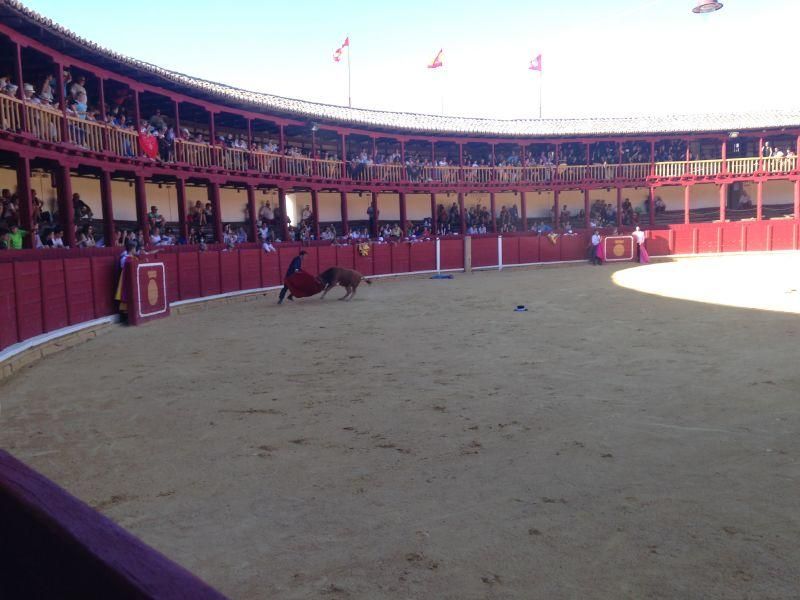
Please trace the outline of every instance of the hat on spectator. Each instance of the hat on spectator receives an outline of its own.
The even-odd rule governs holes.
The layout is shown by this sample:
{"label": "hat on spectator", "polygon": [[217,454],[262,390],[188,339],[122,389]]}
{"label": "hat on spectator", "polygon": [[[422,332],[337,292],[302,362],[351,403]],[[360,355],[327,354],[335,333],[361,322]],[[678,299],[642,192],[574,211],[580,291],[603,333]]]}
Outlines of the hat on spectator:
{"label": "hat on spectator", "polygon": [[26,91],[34,91],[34,88],[32,84],[28,83],[24,83],[23,89]]}

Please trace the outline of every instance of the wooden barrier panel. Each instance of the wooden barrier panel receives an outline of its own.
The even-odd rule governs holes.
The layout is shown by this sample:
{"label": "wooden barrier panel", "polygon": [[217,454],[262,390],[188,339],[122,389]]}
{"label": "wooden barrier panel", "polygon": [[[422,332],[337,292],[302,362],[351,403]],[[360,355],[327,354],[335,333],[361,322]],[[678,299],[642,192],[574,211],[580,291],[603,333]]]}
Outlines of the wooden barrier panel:
{"label": "wooden barrier panel", "polygon": [[219,253],[220,275],[220,281],[221,293],[228,293],[240,290],[239,265],[239,251],[235,250],[231,251],[224,250]]}
{"label": "wooden barrier panel", "polygon": [[373,274],[377,275],[382,274],[388,274],[392,272],[391,257],[391,248],[390,244],[376,244],[372,246],[373,256]]}
{"label": "wooden barrier panel", "polygon": [[[65,327],[69,324],[65,283],[63,260],[43,260],[41,264],[43,310],[45,331],[51,331]],[[18,307],[19,310],[25,307]]]}
{"label": "wooden barrier panel", "polygon": [[307,253],[303,261],[303,270],[316,276],[319,273],[318,266],[319,261],[318,256],[318,248],[314,247],[307,247],[303,248]]}
{"label": "wooden barrier panel", "polygon": [[331,267],[336,266],[337,254],[336,248],[332,246],[321,246],[317,248],[317,255],[318,259],[317,266],[318,273],[321,273]]}
{"label": "wooden barrier panel", "polygon": [[14,277],[14,263],[0,263],[0,350],[19,341],[18,332]]}
{"label": "wooden barrier panel", "polygon": [[674,229],[674,239],[675,239],[673,251],[674,254],[689,254],[693,252],[693,228],[689,227],[682,227],[679,229]]}
{"label": "wooden barrier panel", "polygon": [[585,234],[575,234],[573,235],[566,235],[560,236],[561,248],[560,260],[564,261],[588,259],[588,248],[589,240]]}
{"label": "wooden barrier panel", "polygon": [[0,451],[0,529],[3,533],[3,542],[0,546],[0,590],[4,598],[190,598],[194,600],[225,600],[223,596],[190,573],[151,548],[113,522],[4,451]]}
{"label": "wooden barrier panel", "polygon": [[540,261],[539,247],[543,236],[526,236],[518,238],[519,250],[519,259],[521,264],[532,263],[536,263]]}
{"label": "wooden barrier panel", "polygon": [[199,252],[182,252],[178,254],[178,274],[180,298],[182,300],[193,299],[201,296],[199,257]]}
{"label": "wooden barrier panel", "polygon": [[[7,288],[11,294],[16,290],[14,303],[17,315],[16,322],[16,333],[21,341],[44,333],[44,327],[42,309],[41,261],[36,261],[23,261],[7,264],[14,268],[14,278]],[[5,288],[4,282],[0,281],[0,288]],[[21,310],[16,310],[18,306]]]}
{"label": "wooden barrier panel", "polygon": [[178,254],[173,252],[160,252],[156,259],[165,264],[166,276],[167,298],[169,302],[174,302],[180,300],[180,289],[178,269]]}
{"label": "wooden barrier panel", "polygon": [[354,268],[363,275],[368,276],[373,274],[373,250],[377,244],[374,244],[369,247],[369,252],[367,256],[362,256],[357,246],[354,255]]}
{"label": "wooden barrier panel", "polygon": [[795,223],[791,220],[773,220],[769,222],[772,229],[772,244],[770,250],[792,250],[794,247],[794,231]]}
{"label": "wooden barrier panel", "polygon": [[457,239],[444,239],[440,241],[440,266],[442,270],[457,269],[464,269],[464,241],[461,237]]}
{"label": "wooden barrier panel", "polygon": [[721,224],[722,240],[721,252],[738,252],[742,250],[741,246],[742,232],[744,225],[740,222],[735,223],[727,223]]}
{"label": "wooden barrier panel", "polygon": [[215,295],[221,293],[219,258],[218,252],[210,251],[198,253],[200,270],[200,295],[204,296]]}
{"label": "wooden barrier panel", "polygon": [[410,269],[410,248],[411,244],[407,242],[401,242],[391,246],[392,252],[391,259],[392,269],[392,273],[399,273],[408,272]]}
{"label": "wooden barrier panel", "polygon": [[263,251],[254,249],[247,249],[239,251],[239,262],[241,287],[243,290],[261,288],[260,255]]}
{"label": "wooden barrier panel", "polygon": [[436,266],[436,256],[435,243],[431,242],[424,242],[422,243],[414,243],[410,245],[410,262],[409,267],[411,272],[435,270]]}
{"label": "wooden barrier panel", "polygon": [[494,237],[476,237],[472,237],[472,264],[473,268],[479,267],[494,266],[498,264],[497,239]]}
{"label": "wooden barrier panel", "polygon": [[277,252],[262,252],[260,256],[261,258],[261,287],[273,287],[281,284],[282,280],[282,274],[280,270],[279,258]]}
{"label": "wooden barrier panel", "polygon": [[746,243],[745,247],[746,251],[763,251],[767,250],[767,231],[765,227],[759,227],[751,225],[748,225],[746,235]]}
{"label": "wooden barrier panel", "polygon": [[698,237],[697,246],[697,253],[714,253],[718,251],[718,232],[719,228],[718,224],[698,224],[696,228]]}
{"label": "wooden barrier panel", "polygon": [[67,305],[69,320],[71,325],[95,319],[90,259],[86,258],[64,259],[65,284],[67,295]]}
{"label": "wooden barrier panel", "polygon": [[662,256],[671,254],[670,245],[670,239],[671,235],[670,230],[652,230],[647,232],[646,247],[648,253],[652,256]]}
{"label": "wooden barrier panel", "polygon": [[520,260],[519,237],[502,237],[502,260],[504,265],[509,265],[520,264]]}
{"label": "wooden barrier panel", "polygon": [[355,246],[349,245],[347,246],[340,246],[336,248],[337,262],[337,266],[353,269],[355,268],[354,258]]}
{"label": "wooden barrier panel", "polygon": [[561,260],[561,246],[562,236],[558,236],[557,238],[553,239],[547,236],[542,236],[539,244],[540,262],[549,262]]}

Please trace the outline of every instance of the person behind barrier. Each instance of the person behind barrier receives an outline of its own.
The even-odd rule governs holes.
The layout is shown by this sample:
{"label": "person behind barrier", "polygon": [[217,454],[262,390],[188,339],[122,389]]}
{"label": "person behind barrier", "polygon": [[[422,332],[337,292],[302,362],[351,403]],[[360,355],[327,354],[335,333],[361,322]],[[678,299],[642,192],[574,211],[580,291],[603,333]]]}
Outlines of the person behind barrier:
{"label": "person behind barrier", "polygon": [[[301,251],[291,262],[287,270],[284,280],[296,272],[301,270],[303,258],[307,255],[306,251]],[[279,295],[278,305],[281,305],[286,295],[289,290],[285,283]],[[293,295],[289,292],[289,300],[293,301],[294,299]]]}
{"label": "person behind barrier", "polygon": [[601,241],[601,237],[598,230],[595,230],[592,236],[591,241],[591,263],[594,265],[601,265],[602,263],[599,253]]}

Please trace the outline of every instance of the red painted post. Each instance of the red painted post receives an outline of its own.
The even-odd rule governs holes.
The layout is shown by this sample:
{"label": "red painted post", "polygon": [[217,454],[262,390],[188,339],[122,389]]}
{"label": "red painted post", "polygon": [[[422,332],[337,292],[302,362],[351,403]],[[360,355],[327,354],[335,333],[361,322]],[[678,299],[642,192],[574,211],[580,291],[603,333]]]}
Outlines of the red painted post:
{"label": "red painted post", "polygon": [[527,221],[527,203],[526,194],[524,190],[520,191],[521,199],[520,201],[521,203],[520,217],[521,221],[521,231],[525,232],[528,230]]}
{"label": "red painted post", "polygon": [[461,235],[466,235],[467,231],[466,222],[466,216],[464,202],[464,195],[461,191],[457,194],[458,200],[459,211],[460,219],[460,231]]}
{"label": "red painted post", "polygon": [[144,175],[138,174],[135,177],[134,189],[135,187],[135,197],[137,217],[137,221],[139,228],[143,231],[145,243],[149,243],[150,233],[149,222],[147,218],[148,210],[147,204],[145,179]]}
{"label": "red painted post", "polygon": [[622,223],[622,187],[616,187],[616,226],[620,227]]}
{"label": "red painted post", "polygon": [[59,209],[61,213],[60,218],[61,224],[64,230],[64,244],[70,247],[74,247],[75,243],[74,207],[72,201],[71,175],[69,166],[63,165],[59,165],[59,184],[60,190]]}
{"label": "red painted post", "polygon": [[651,177],[655,176],[655,141],[651,139],[650,146],[650,173]]}
{"label": "red painted post", "polygon": [[719,194],[720,194],[719,200],[720,214],[720,221],[724,222],[726,221],[727,195],[728,188],[727,184],[723,183],[720,186]]}
{"label": "red painted post", "polygon": [[[458,142],[459,162],[459,168],[458,181],[464,181],[464,177],[463,150],[463,144]],[[800,136],[798,139],[798,144],[800,147]],[[462,226],[462,228],[462,234],[464,231]]]}
{"label": "red painted post", "polygon": [[554,229],[558,229],[560,226],[560,218],[559,195],[559,191],[554,189],[553,219],[554,221]]}
{"label": "red painted post", "polygon": [[[209,182],[207,188],[208,200],[212,205],[213,217],[214,235],[216,243],[222,243],[223,239],[223,231],[221,209],[221,204],[220,187],[218,183],[214,182]],[[285,217],[284,209],[285,209],[285,203],[281,207],[281,214]],[[286,239],[284,235],[283,239]]]}
{"label": "red painted post", "polygon": [[247,118],[246,123],[247,121],[247,149],[248,153],[251,151],[253,142],[253,131],[252,127],[253,123],[253,119]]}
{"label": "red painted post", "polygon": [[[15,66],[16,76],[18,87],[17,91],[18,97],[25,104],[24,85],[24,80],[22,66],[22,56],[21,54],[22,48],[19,43],[15,43],[15,53],[16,57]],[[23,131],[28,132],[27,112],[23,103],[20,111],[21,115],[21,123]]]}
{"label": "red painted post", "polygon": [[758,157],[757,172],[763,172],[763,148],[764,142],[763,137],[759,137],[758,144]]}
{"label": "red painted post", "polygon": [[113,247],[115,239],[115,231],[113,207],[111,177],[111,172],[106,169],[101,170],[100,184],[101,206],[102,204],[103,218],[104,241],[106,247]]}
{"label": "red painted post", "polygon": [[372,231],[370,232],[373,238],[378,238],[378,223],[379,217],[378,196],[378,192],[374,191],[371,194],[372,216]]}
{"label": "red painted post", "polygon": [[341,134],[341,142],[342,154],[341,158],[342,162],[342,178],[347,177],[347,170],[348,160],[347,153],[346,138],[345,134]]}
{"label": "red painted post", "polygon": [[[68,128],[68,123],[66,115],[66,94],[64,88],[64,67],[62,64],[56,63],[57,73],[57,82],[58,88],[59,108],[62,112],[61,127],[61,137],[62,143],[66,143],[69,141]],[[137,122],[137,132],[139,126]]]}
{"label": "red painted post", "polygon": [[590,191],[587,187],[584,191],[584,227],[589,230],[591,221],[590,216],[591,207],[590,206]]}
{"label": "red painted post", "polygon": [[[101,121],[103,124],[107,124],[106,117],[107,119],[107,112],[105,100],[104,85],[105,80],[101,77],[98,77],[99,98],[101,115]],[[109,133],[108,127],[103,127],[102,131],[103,147],[103,151],[109,152],[111,148],[110,146]]]}
{"label": "red painted post", "polygon": [[345,237],[348,236],[350,232],[349,225],[348,211],[347,196],[346,192],[340,192],[341,209],[342,229],[343,234]]}
{"label": "red painted post", "polygon": [[402,180],[407,181],[408,179],[406,166],[405,149],[404,141],[400,139],[400,154],[402,169]]}
{"label": "red painted post", "polygon": [[721,150],[721,158],[722,162],[721,169],[721,173],[727,173],[728,170],[727,165],[727,141],[723,139]]}
{"label": "red painted post", "polygon": [[142,127],[141,120],[141,116],[139,98],[139,94],[137,90],[133,90],[134,108],[135,129],[138,133]]}
{"label": "red painted post", "polygon": [[691,191],[691,186],[686,185],[684,191],[684,224],[690,224],[690,213]]}
{"label": "red painted post", "polygon": [[[496,163],[495,144],[491,144],[491,165],[492,169],[491,172],[490,181],[497,181],[496,172]],[[496,228],[493,224],[493,229],[496,233]],[[494,224],[494,219],[493,222]]]}
{"label": "red painted post", "polygon": [[318,190],[311,188],[311,200],[312,204],[311,207],[313,218],[313,230],[316,241],[320,239],[319,211],[318,194]]}
{"label": "red painted post", "polygon": [[655,188],[651,186],[649,189],[649,223],[650,227],[655,226]]}
{"label": "red painted post", "polygon": [[248,227],[248,237],[250,242],[258,242],[257,229],[257,217],[256,198],[255,187],[251,184],[247,184],[246,186],[248,209],[249,218]]}
{"label": "red painted post", "polygon": [[757,186],[756,219],[757,221],[761,221],[763,217],[763,181],[758,181],[756,185]]}
{"label": "red painted post", "polygon": [[181,235],[188,243],[189,235],[189,231],[187,213],[187,205],[185,185],[186,184],[185,179],[181,178],[176,179],[176,193],[178,206],[179,226]]}
{"label": "red painted post", "polygon": [[436,197],[435,193],[430,193],[430,204],[432,217],[431,222],[432,235],[436,235],[438,227],[438,217],[436,208]]}
{"label": "red painted post", "polygon": [[793,195],[793,214],[795,220],[800,219],[800,180],[795,180],[794,184]]}
{"label": "red painted post", "polygon": [[490,192],[490,207],[491,215],[492,233],[497,233],[496,210],[496,200],[494,192]]}
{"label": "red painted post", "polygon": [[[33,212],[30,175],[30,159],[25,156],[18,156],[17,163],[17,192],[19,207],[19,220],[21,229],[28,232],[32,232],[33,222]],[[26,236],[23,241],[25,249],[33,247],[31,236]]]}
{"label": "red painted post", "polygon": [[400,223],[400,229],[404,236],[408,233],[406,231],[407,217],[407,211],[406,194],[403,192],[399,192],[399,201]]}

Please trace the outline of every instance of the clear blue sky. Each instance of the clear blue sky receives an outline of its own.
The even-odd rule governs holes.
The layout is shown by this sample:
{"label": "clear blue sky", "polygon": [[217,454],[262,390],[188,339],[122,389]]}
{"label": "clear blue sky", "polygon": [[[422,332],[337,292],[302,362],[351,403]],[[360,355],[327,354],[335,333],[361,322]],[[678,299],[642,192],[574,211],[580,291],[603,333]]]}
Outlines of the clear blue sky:
{"label": "clear blue sky", "polygon": [[[332,54],[348,34],[351,38],[353,106],[386,110],[440,113],[442,97],[447,114],[504,118],[536,117],[538,110],[538,74],[527,70],[528,61],[539,52],[543,53],[544,117],[751,110],[769,108],[794,108],[800,105],[799,53],[795,42],[800,21],[800,0],[724,0],[725,8],[708,16],[690,13],[695,0],[505,0],[498,2],[463,0],[404,0],[395,2],[311,0],[279,1],[143,0],[133,3],[50,0],[27,0],[27,5],[85,37],[121,53],[188,74],[253,90],[335,104],[347,103],[346,65],[333,63]],[[425,68],[440,48],[444,48],[444,69],[431,70]]]}

